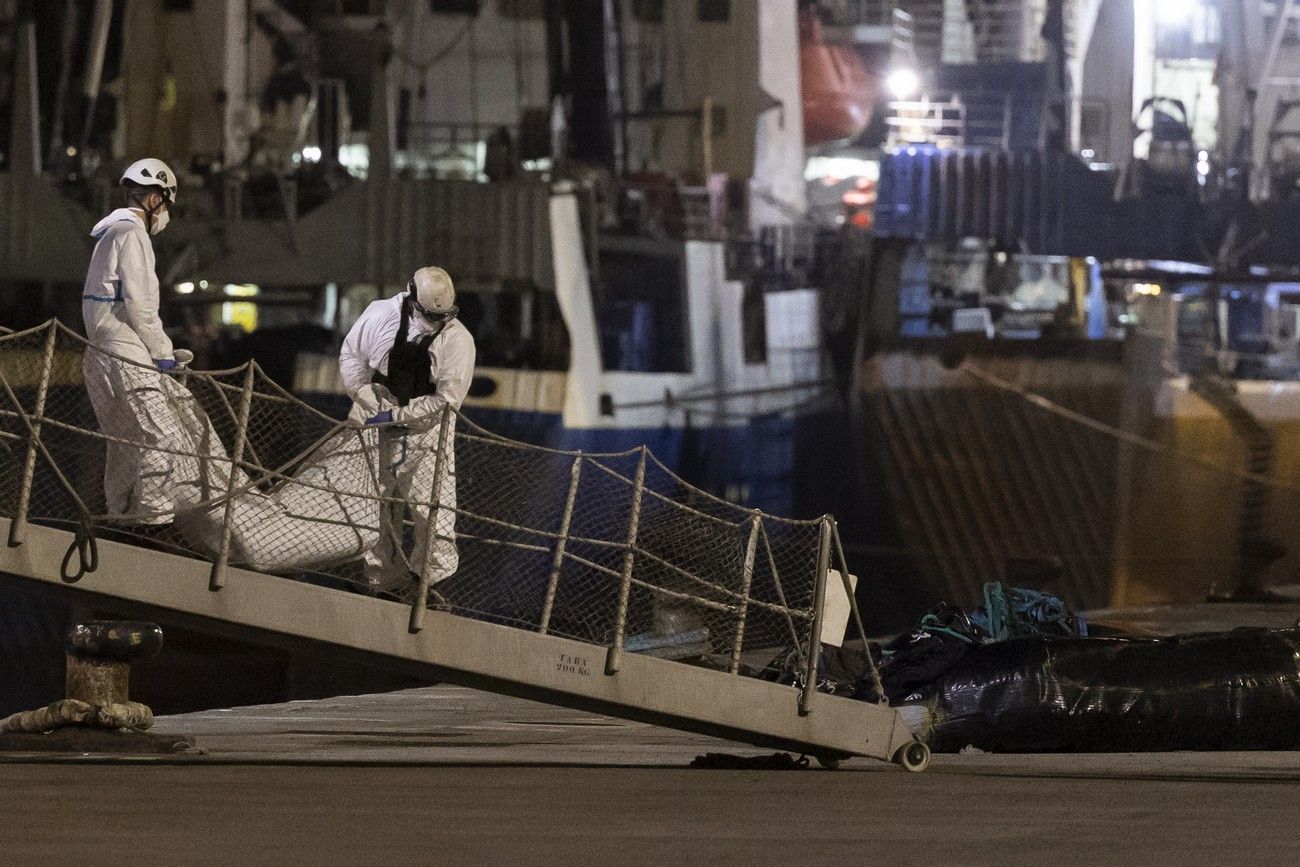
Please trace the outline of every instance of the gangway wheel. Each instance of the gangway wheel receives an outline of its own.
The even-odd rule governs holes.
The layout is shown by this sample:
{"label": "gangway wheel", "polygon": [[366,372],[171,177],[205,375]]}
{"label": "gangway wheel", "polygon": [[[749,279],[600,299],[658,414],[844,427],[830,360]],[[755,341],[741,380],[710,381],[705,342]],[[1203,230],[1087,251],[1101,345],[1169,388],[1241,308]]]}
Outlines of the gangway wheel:
{"label": "gangway wheel", "polygon": [[830,770],[836,770],[840,767],[844,754],[816,754],[815,757],[818,763],[823,769]]}
{"label": "gangway wheel", "polygon": [[919,741],[913,741],[896,750],[892,760],[910,772],[919,773],[928,768],[931,756],[929,746]]}

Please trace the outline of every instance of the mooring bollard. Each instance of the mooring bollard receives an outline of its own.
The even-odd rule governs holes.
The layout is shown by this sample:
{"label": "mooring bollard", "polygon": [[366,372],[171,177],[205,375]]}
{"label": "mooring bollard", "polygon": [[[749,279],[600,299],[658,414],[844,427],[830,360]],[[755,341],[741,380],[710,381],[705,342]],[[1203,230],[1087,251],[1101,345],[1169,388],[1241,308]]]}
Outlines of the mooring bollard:
{"label": "mooring bollard", "polygon": [[0,754],[9,751],[90,754],[172,755],[200,752],[192,736],[149,732],[155,720],[149,707],[129,700],[130,661],[155,655],[163,646],[163,633],[158,625],[146,622],[102,620],[76,623],[67,631],[65,649],[67,663],[65,697],[41,708],[18,712],[0,720]]}
{"label": "mooring bollard", "polygon": [[147,622],[102,620],[74,624],[68,631],[65,650],[67,662],[65,693],[67,699],[76,699],[101,708],[129,701],[129,676],[131,660],[150,657],[158,653],[163,644],[163,633],[159,626]]}

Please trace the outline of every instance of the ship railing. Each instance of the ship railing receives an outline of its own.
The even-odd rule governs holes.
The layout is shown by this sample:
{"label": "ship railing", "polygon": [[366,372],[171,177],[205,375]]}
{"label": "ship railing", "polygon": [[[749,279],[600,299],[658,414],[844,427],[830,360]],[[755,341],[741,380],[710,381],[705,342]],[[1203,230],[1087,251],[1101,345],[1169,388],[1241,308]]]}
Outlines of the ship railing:
{"label": "ship railing", "polygon": [[905,10],[896,7],[891,10],[890,26],[892,31],[891,47],[895,54],[904,55],[914,55],[915,51],[916,31],[913,16]]}
{"label": "ship railing", "polygon": [[946,99],[927,96],[914,100],[898,100],[889,103],[886,118],[889,146],[896,147],[912,144],[932,144],[942,147],[957,147],[966,142],[966,107],[956,95],[950,95]]}
{"label": "ship railing", "polygon": [[1192,375],[1208,369],[1226,379],[1257,381],[1300,382],[1300,347],[1293,345],[1277,349],[1269,348],[1257,351],[1241,348],[1211,348],[1201,339],[1180,339],[1171,346],[1170,373],[1180,375]]}
{"label": "ship railing", "polygon": [[913,15],[893,0],[832,0],[819,5],[824,22],[823,34],[828,41],[870,45],[888,44],[894,54],[911,55],[914,49],[915,32]]}
{"label": "ship railing", "polygon": [[[941,56],[944,63],[961,64],[1000,62],[1040,62],[1046,57],[1042,29],[1047,10],[1045,0],[983,0],[978,4],[943,3],[942,16]],[[1070,34],[1070,24],[1067,19],[1067,41]]]}
{"label": "ship railing", "polygon": [[[429,609],[604,647],[607,673],[617,672],[624,654],[637,652],[698,662],[735,675],[763,674],[798,686],[791,694],[805,713],[816,685],[829,580],[846,600],[859,633],[865,634],[835,521],[831,516],[795,521],[736,505],[685,482],[644,446],[610,454],[557,450],[511,440],[484,429],[448,405],[426,429],[417,431],[330,418],[270,381],[255,361],[228,370],[163,373],[103,351],[54,320],[36,328],[0,337],[0,447],[11,455],[0,475],[0,514],[10,519],[10,545],[20,545],[31,524],[70,528],[74,537],[64,561],[64,580],[75,583],[97,567],[96,538],[109,537],[209,562],[209,591],[225,593],[228,570],[242,566],[273,580],[293,579],[394,598],[408,606],[405,629],[421,631]],[[413,470],[398,467],[418,448],[422,456]],[[385,577],[363,567],[363,556],[386,551],[371,562]],[[410,536],[429,540],[418,556],[408,542]]]}
{"label": "ship railing", "polygon": [[886,122],[889,133],[889,145],[895,147],[910,144],[932,144],[942,147],[964,146],[1007,149],[1010,145],[1013,123],[1014,95],[1010,93],[985,93],[968,91],[961,93],[929,93],[918,99],[891,101],[887,107]]}
{"label": "ship railing", "polygon": [[[976,30],[961,4],[947,3],[942,0],[914,0],[904,3],[893,0],[824,0],[819,5],[826,23],[824,31],[828,39],[865,44],[881,44],[888,41],[895,54],[912,57],[923,66],[930,67],[943,63],[975,63]],[[980,34],[987,49],[1004,59],[1026,59],[1020,39],[1010,42],[1003,31],[981,28]],[[1016,6],[1024,6],[1023,0],[1016,0]]]}
{"label": "ship railing", "polygon": [[[396,169],[416,174],[447,178],[480,179],[495,175],[498,170],[493,161],[500,161],[503,169],[519,175],[521,162],[533,158],[542,151],[549,153],[549,128],[538,119],[531,123],[517,124],[485,123],[469,121],[419,121],[405,125],[401,131],[394,156]],[[498,139],[500,153],[493,153],[493,137]],[[537,141],[538,136],[546,136],[544,143]]]}

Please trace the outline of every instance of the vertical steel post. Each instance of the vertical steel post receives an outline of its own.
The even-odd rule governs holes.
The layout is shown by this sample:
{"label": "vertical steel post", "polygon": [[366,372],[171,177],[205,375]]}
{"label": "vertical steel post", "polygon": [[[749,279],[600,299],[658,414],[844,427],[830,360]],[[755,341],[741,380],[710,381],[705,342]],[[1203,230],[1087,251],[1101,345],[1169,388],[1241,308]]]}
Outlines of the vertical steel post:
{"label": "vertical steel post", "polygon": [[761,518],[760,514],[756,509],[750,520],[750,529],[743,566],[741,590],[741,599],[737,616],[736,628],[729,671],[733,674],[738,673],[747,617],[747,613],[752,583]]}
{"label": "vertical steel post", "polygon": [[828,515],[821,520],[814,591],[813,618],[810,629],[804,683],[799,699],[799,715],[808,715],[811,711],[811,700],[815,691],[820,654],[821,632],[824,614],[826,580],[829,568],[831,540],[831,524]]}
{"label": "vertical steel post", "polygon": [[568,538],[580,478],[582,455],[580,450],[572,463],[570,483],[549,578],[539,625],[539,631],[542,635],[547,633],[552,612]]}
{"label": "vertical steel post", "polygon": [[773,584],[784,619],[790,632],[791,641],[798,655],[802,658],[803,651],[798,634],[791,616],[788,600],[784,592],[779,572],[771,546],[769,537],[765,527],[760,524],[760,536],[762,540],[765,555],[772,578]]}
{"label": "vertical steel post", "polygon": [[889,701],[885,694],[878,666],[873,657],[855,592],[855,588],[851,582],[847,560],[838,529],[838,522],[832,516],[831,521],[833,539],[844,588],[850,603],[850,608],[861,639],[874,687],[877,689],[878,703],[887,705]]}
{"label": "vertical steel post", "polygon": [[430,582],[427,564],[432,546],[437,545],[437,522],[441,504],[441,487],[448,463],[449,449],[453,447],[450,434],[451,407],[447,403],[440,414],[437,448],[430,500],[431,504],[425,537],[424,556],[423,562],[414,565],[418,566],[418,583],[410,614],[408,629],[410,633],[418,633],[423,628]]}
{"label": "vertical steel post", "polygon": [[628,613],[635,548],[639,529],[640,513],[644,487],[647,453],[646,447],[642,446],[633,488],[627,545],[622,570],[613,642],[607,653],[605,673],[612,676],[620,669]]}
{"label": "vertical steel post", "polygon": [[256,367],[255,362],[249,362],[245,374],[239,411],[236,423],[236,434],[227,487],[225,493],[226,498],[222,526],[221,542],[210,575],[209,589],[214,592],[222,589],[229,559],[234,499],[234,493],[247,438],[247,432],[253,392]]}
{"label": "vertical steel post", "polygon": [[15,516],[10,526],[8,543],[10,547],[17,547],[24,541],[41,427],[52,369],[58,326],[52,322],[49,326],[42,357],[42,364],[35,404],[35,417],[30,428],[29,439]]}

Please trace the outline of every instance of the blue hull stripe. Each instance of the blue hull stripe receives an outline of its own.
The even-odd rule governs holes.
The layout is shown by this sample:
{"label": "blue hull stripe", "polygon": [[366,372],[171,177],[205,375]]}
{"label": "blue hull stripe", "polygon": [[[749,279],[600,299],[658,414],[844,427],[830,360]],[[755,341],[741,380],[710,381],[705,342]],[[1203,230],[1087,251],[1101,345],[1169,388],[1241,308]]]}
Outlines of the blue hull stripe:
{"label": "blue hull stripe", "polygon": [[124,301],[122,282],[120,279],[115,281],[116,294],[114,296],[88,295],[83,294],[82,300],[88,300],[106,303],[119,303]]}

